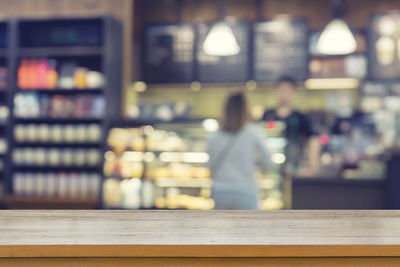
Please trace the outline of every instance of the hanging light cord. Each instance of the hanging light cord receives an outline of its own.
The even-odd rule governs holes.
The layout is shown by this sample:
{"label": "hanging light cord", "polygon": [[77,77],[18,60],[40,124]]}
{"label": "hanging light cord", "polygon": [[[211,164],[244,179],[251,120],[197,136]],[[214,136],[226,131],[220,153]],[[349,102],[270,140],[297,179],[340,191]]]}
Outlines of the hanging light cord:
{"label": "hanging light cord", "polygon": [[263,0],[255,0],[256,16],[258,21],[259,20],[263,20]]}
{"label": "hanging light cord", "polygon": [[336,18],[340,18],[344,16],[345,14],[345,1],[343,0],[332,0],[333,13],[333,17]]}
{"label": "hanging light cord", "polygon": [[226,9],[225,0],[218,0],[218,7],[217,5],[218,11],[218,15],[220,19],[220,20],[224,20],[225,19],[227,14],[226,13]]}
{"label": "hanging light cord", "polygon": [[175,1],[176,9],[176,14],[178,19],[178,23],[181,24],[183,20],[183,14],[184,0],[177,0]]}

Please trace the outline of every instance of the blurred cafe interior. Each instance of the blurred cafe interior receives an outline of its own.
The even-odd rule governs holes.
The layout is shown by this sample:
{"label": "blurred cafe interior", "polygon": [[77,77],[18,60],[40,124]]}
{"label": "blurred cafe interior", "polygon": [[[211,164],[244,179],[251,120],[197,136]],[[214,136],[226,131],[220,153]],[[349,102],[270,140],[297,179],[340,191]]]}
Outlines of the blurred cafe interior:
{"label": "blurred cafe interior", "polygon": [[[0,208],[8,209],[213,209],[215,204],[212,195],[213,178],[208,167],[207,139],[220,129],[221,115],[226,99],[232,92],[244,92],[248,100],[251,119],[262,135],[270,154],[272,164],[268,170],[255,170],[259,191],[260,208],[266,210],[297,209],[400,209],[400,37],[400,1],[392,0],[144,0],[0,0]],[[282,76],[293,85],[293,109],[309,121],[307,128],[318,148],[303,144],[295,156],[291,156],[293,146],[286,122],[265,115],[278,106],[280,100],[276,90]]]}

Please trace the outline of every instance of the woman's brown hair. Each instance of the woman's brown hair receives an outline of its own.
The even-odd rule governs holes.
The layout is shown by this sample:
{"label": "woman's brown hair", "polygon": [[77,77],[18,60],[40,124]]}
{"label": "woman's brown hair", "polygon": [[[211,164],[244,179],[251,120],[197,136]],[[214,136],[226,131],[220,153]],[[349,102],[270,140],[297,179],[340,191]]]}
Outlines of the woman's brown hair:
{"label": "woman's brown hair", "polygon": [[222,130],[229,132],[237,132],[247,123],[249,118],[248,111],[247,101],[245,95],[242,93],[237,93],[230,96],[227,101],[225,107],[224,112],[224,116],[222,122]]}

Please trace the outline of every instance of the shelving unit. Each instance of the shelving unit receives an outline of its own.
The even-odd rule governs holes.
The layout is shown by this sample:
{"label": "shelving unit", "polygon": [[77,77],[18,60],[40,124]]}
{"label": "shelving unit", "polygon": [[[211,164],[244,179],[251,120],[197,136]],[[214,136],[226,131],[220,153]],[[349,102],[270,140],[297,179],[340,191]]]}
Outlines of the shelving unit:
{"label": "shelving unit", "polygon": [[80,94],[101,94],[103,93],[103,89],[79,89],[73,88],[75,89],[37,89],[33,90],[29,89],[24,90],[22,89],[18,89],[18,93],[34,92],[42,94],[52,94],[61,95]]}
{"label": "shelving unit", "polygon": [[13,122],[18,123],[34,123],[38,124],[42,123],[59,124],[82,123],[80,124],[91,123],[100,123],[106,119],[94,118],[54,118],[48,117],[50,118],[14,118]]}
{"label": "shelving unit", "polygon": [[[13,182],[14,175],[18,173],[37,175],[42,174],[89,174],[98,175],[102,181],[104,146],[109,123],[120,118],[120,112],[122,53],[122,36],[121,25],[110,17],[95,17],[91,18],[71,18],[16,20],[9,21],[10,36],[8,40],[9,51],[0,48],[0,57],[4,54],[9,56],[9,93],[7,97],[7,103],[10,110],[7,138],[10,148],[6,156],[8,164],[8,170],[5,181],[5,190],[7,194],[6,204],[10,207],[26,208],[101,208],[101,185],[98,190],[99,194],[97,198],[89,201],[62,197],[48,197],[40,195],[34,188],[32,193],[27,196],[20,196],[15,194]],[[102,87],[87,89],[66,89],[59,87],[51,89],[40,88],[32,89],[22,89],[18,87],[17,81],[18,69],[22,59],[57,59],[59,63],[76,62],[77,66],[101,72],[106,83]],[[14,102],[16,94],[26,94],[31,93],[42,96],[79,97],[83,95],[90,95],[103,97],[104,103],[103,117],[91,117],[67,116],[58,117],[50,116],[28,117],[18,117],[14,112]],[[14,135],[14,127],[18,125],[47,125],[48,127],[56,125],[77,125],[94,124],[99,126],[101,130],[101,138],[97,141],[71,142],[50,140],[46,142],[27,141],[22,142],[17,140]],[[82,164],[78,165],[51,165],[47,164],[35,165],[16,165],[13,160],[13,151],[18,148],[27,149],[58,149],[61,154],[62,149],[96,149],[100,156],[100,163],[93,165]]]}
{"label": "shelving unit", "polygon": [[103,56],[104,51],[102,46],[77,46],[73,47],[43,47],[25,48],[21,48],[18,53],[22,56],[26,56],[30,57],[34,56],[37,57],[60,56]]}
{"label": "shelving unit", "polygon": [[79,171],[92,172],[98,172],[98,168],[102,168],[102,165],[98,164],[91,166],[86,165],[74,166],[55,166],[49,165],[45,164],[47,165],[36,165],[38,166],[22,165],[14,166],[14,170],[17,171],[31,171],[52,172],[59,172],[76,171],[81,172]]}
{"label": "shelving unit", "polygon": [[33,198],[25,197],[7,196],[4,202],[9,208],[16,209],[25,209],[29,208],[30,209],[95,209],[100,207],[100,203],[96,200],[87,200],[65,199],[51,198],[41,197]]}
{"label": "shelving unit", "polygon": [[97,142],[95,143],[88,143],[90,142],[84,143],[69,143],[65,142],[59,143],[52,143],[54,142],[48,143],[44,143],[38,142],[34,143],[26,142],[15,142],[13,147],[33,147],[52,148],[87,148],[100,147],[104,145]]}

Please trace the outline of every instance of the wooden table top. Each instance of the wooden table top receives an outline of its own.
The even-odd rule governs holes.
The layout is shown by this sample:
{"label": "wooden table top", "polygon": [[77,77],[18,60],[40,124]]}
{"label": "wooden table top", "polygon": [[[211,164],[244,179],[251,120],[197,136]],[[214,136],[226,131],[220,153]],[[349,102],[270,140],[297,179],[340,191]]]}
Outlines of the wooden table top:
{"label": "wooden table top", "polygon": [[269,256],[273,257],[288,256],[340,256],[344,254],[350,256],[400,256],[400,211],[108,211],[104,210],[82,211],[0,211],[0,257],[73,256],[100,256],[181,257],[197,256],[204,257],[219,256],[252,257]]}

